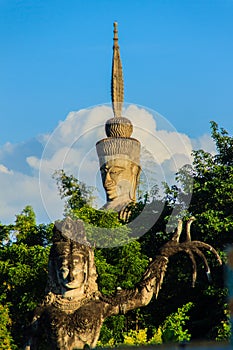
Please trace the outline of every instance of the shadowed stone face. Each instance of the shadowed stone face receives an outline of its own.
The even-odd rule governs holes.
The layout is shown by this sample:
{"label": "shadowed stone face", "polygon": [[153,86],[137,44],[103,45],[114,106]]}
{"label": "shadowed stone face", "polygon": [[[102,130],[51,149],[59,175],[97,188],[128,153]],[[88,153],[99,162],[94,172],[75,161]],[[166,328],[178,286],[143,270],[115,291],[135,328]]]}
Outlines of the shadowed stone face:
{"label": "shadowed stone face", "polygon": [[68,290],[72,289],[81,288],[85,282],[87,270],[87,264],[85,256],[81,253],[76,252],[76,253],[70,256],[70,259],[63,258],[63,259],[60,257],[57,262],[57,274],[58,280],[61,285]]}
{"label": "shadowed stone face", "polygon": [[58,242],[52,249],[55,254],[54,260],[50,262],[55,275],[60,292],[64,297],[78,298],[82,296],[85,290],[85,288],[88,282],[89,274],[89,254],[85,248],[81,249],[78,244],[74,244],[66,242]]}
{"label": "shadowed stone face", "polygon": [[60,295],[64,298],[80,299],[85,298],[98,290],[96,282],[97,275],[94,260],[94,252],[86,239],[83,224],[80,220],[73,220],[68,217],[65,220],[56,222],[54,227],[53,244],[50,251],[48,280],[46,289],[46,293],[51,293],[55,295]]}
{"label": "shadowed stone face", "polygon": [[101,169],[101,173],[103,185],[105,189],[107,198],[107,202],[120,201],[124,204],[126,202],[130,202],[135,201],[136,197],[136,189],[138,181],[140,171],[140,167],[128,159],[114,158],[108,161],[102,165]]}

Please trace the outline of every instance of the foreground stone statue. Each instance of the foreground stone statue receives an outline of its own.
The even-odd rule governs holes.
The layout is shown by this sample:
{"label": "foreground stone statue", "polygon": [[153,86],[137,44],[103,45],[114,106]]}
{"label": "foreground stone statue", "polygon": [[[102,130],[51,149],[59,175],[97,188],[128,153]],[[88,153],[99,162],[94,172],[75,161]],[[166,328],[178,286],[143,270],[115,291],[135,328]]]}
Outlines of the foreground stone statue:
{"label": "foreground stone statue", "polygon": [[[63,222],[56,222],[54,228],[53,243],[50,254],[48,282],[46,295],[41,305],[36,309],[30,332],[30,338],[25,349],[30,350],[46,349],[51,350],[67,350],[82,349],[85,345],[94,348],[98,340],[101,327],[106,317],[128,312],[130,310],[147,305],[150,301],[153,295],[157,296],[161,287],[170,257],[179,252],[185,252],[190,257],[193,267],[193,282],[195,282],[196,274],[196,266],[194,254],[199,255],[203,260],[209,274],[209,266],[201,249],[210,250],[221,264],[221,260],[216,251],[208,244],[197,241],[191,241],[190,232],[186,230],[186,240],[180,244],[179,240],[182,230],[182,221],[178,221],[178,226],[172,239],[162,247],[154,261],[150,263],[139,284],[132,290],[117,290],[115,294],[109,297],[103,296],[99,290],[96,282],[97,274],[94,259],[94,253],[86,238],[83,224],[81,220],[73,220],[67,217]],[[192,218],[187,226],[191,224]]]}

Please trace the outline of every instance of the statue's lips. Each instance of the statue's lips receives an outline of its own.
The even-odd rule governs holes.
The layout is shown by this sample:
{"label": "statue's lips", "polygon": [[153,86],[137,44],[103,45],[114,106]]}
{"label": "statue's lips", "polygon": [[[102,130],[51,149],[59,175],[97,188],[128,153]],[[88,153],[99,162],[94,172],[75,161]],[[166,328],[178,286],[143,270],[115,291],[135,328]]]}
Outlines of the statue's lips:
{"label": "statue's lips", "polygon": [[117,185],[105,185],[106,192],[107,191],[111,191],[115,190],[116,186]]}
{"label": "statue's lips", "polygon": [[105,189],[109,197],[110,196],[114,196],[115,198],[116,194],[116,186],[114,185],[112,186],[105,186]]}
{"label": "statue's lips", "polygon": [[68,289],[72,289],[81,288],[79,287],[83,284],[79,281],[72,281],[74,282],[64,283],[64,286]]}

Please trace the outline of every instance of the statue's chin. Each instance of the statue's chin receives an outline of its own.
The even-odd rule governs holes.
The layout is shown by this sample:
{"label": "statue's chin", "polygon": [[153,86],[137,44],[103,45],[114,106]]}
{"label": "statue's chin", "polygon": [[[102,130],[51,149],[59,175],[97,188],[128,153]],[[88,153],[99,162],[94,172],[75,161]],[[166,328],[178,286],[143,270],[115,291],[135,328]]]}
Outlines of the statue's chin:
{"label": "statue's chin", "polygon": [[125,188],[124,188],[120,186],[113,186],[111,187],[105,187],[106,192],[108,200],[108,201],[119,200],[121,201],[125,199],[123,198],[129,198],[130,189],[129,187]]}

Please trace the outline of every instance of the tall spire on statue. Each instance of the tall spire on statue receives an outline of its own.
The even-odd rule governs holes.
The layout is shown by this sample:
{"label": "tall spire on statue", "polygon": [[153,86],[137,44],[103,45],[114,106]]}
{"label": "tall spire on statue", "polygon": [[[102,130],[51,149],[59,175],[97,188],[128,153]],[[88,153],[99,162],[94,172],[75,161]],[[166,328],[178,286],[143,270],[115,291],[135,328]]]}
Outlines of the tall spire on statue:
{"label": "tall spire on statue", "polygon": [[115,117],[121,117],[124,98],[124,85],[123,76],[122,65],[120,57],[120,53],[118,41],[118,26],[117,22],[114,22],[114,36],[113,41],[114,39],[113,48],[112,69],[111,91],[112,103],[113,112]]}

